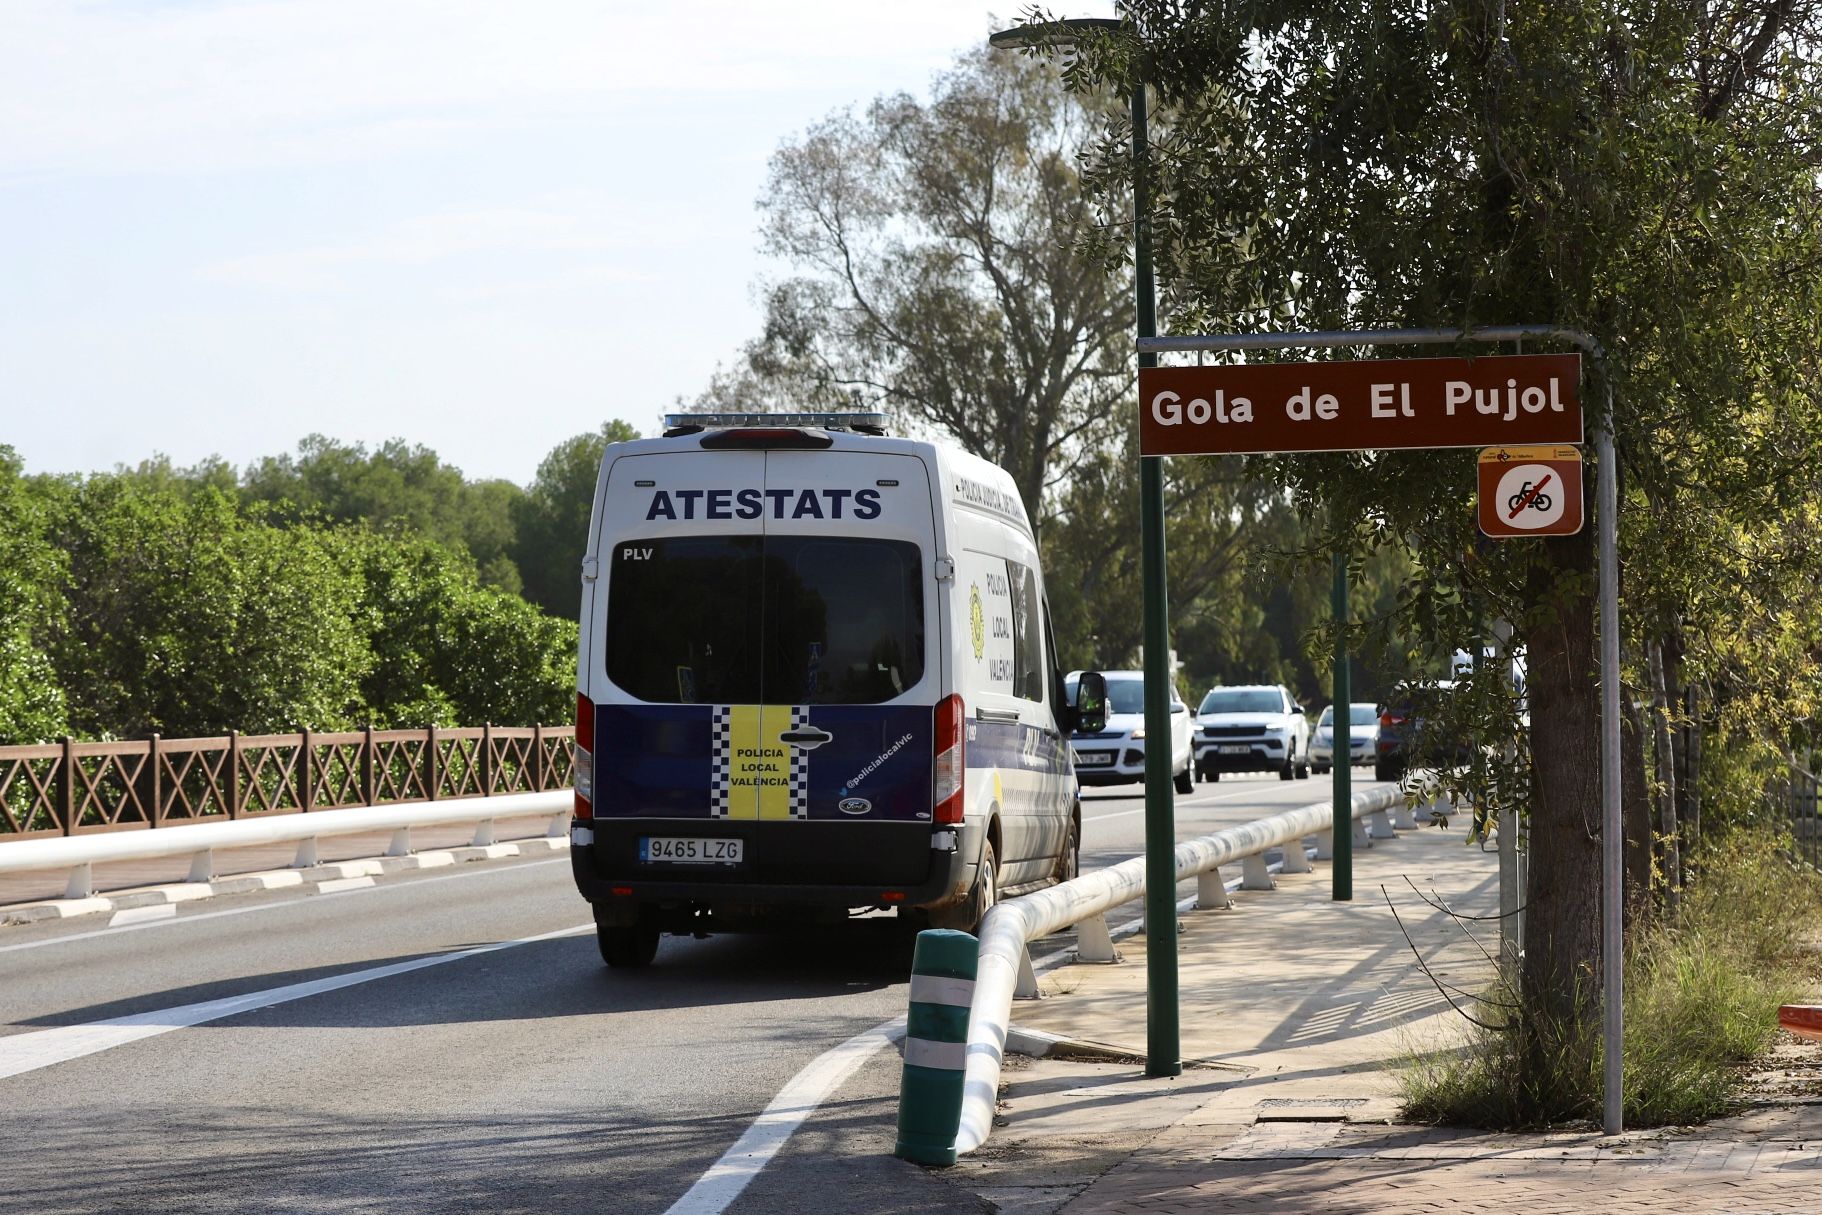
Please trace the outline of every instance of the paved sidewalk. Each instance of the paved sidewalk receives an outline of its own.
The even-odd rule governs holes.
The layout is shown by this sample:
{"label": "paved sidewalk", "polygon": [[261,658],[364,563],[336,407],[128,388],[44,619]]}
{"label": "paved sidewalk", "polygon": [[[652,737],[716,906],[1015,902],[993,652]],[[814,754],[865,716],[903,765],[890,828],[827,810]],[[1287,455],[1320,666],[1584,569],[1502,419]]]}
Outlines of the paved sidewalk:
{"label": "paved sidewalk", "polygon": [[1427,827],[1355,852],[1355,901],[1332,903],[1327,863],[1309,875],[1280,875],[1274,892],[1238,892],[1233,910],[1186,914],[1178,947],[1184,1074],[1169,1079],[1147,1079],[1139,1062],[1146,1041],[1144,938],[1123,941],[1119,965],[1071,964],[1044,975],[1045,1000],[1015,1004],[1013,1024],[1105,1048],[1037,1060],[1009,1059],[994,1135],[945,1176],[1010,1213],[1175,1212],[1345,1213],[1610,1212],[1801,1212],[1822,1215],[1822,1095],[1696,1128],[1636,1132],[1609,1140],[1595,1132],[1509,1136],[1398,1124],[1398,1065],[1410,1052],[1458,1045],[1466,1025],[1424,967],[1447,989],[1478,990],[1490,977],[1499,937],[1497,920],[1458,920],[1435,903],[1472,917],[1497,911],[1497,857],[1465,843],[1466,822],[1458,816],[1447,829]]}

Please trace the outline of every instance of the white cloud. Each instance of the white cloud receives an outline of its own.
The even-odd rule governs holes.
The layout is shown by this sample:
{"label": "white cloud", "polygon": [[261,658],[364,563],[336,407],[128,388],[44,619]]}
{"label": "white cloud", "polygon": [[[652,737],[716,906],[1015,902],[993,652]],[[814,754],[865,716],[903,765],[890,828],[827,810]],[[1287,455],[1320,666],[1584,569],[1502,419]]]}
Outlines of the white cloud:
{"label": "white cloud", "polygon": [[219,169],[346,160],[438,144],[475,127],[519,124],[556,113],[611,110],[632,116],[670,95],[752,95],[845,80],[864,90],[874,61],[927,57],[933,68],[987,25],[986,11],[970,0],[929,0],[912,9],[888,2],[757,4],[744,0],[706,0],[673,6],[613,0],[261,0],[189,4],[7,0],[0,39],[0,173],[47,173]]}

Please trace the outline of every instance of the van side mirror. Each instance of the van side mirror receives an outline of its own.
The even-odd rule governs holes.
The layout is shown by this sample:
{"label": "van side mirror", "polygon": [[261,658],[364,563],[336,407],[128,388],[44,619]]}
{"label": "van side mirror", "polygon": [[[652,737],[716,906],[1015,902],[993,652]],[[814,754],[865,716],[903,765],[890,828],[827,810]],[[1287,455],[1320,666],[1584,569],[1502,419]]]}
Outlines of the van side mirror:
{"label": "van side mirror", "polygon": [[1075,707],[1077,719],[1076,730],[1085,733],[1098,733],[1106,728],[1106,702],[1107,690],[1105,678],[1101,673],[1090,671],[1081,673],[1078,679],[1077,694]]}

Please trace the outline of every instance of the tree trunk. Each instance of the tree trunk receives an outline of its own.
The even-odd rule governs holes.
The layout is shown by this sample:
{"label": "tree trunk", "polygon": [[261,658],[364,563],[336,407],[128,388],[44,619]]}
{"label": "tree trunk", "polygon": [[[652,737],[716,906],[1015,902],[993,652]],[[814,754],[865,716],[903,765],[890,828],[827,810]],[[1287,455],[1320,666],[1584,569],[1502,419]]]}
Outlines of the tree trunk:
{"label": "tree trunk", "polygon": [[1673,906],[1681,884],[1679,834],[1677,817],[1675,764],[1670,723],[1670,698],[1668,692],[1666,647],[1661,643],[1652,645],[1650,666],[1653,688],[1653,721],[1655,737],[1656,764],[1659,787],[1657,792],[1660,814],[1659,833],[1662,852],[1662,876],[1665,901]]}
{"label": "tree trunk", "polygon": [[[1533,797],[1528,837],[1531,849],[1521,999],[1538,1032],[1531,1038],[1539,1050],[1561,1048],[1556,1032],[1584,1026],[1589,1033],[1572,1035],[1571,1040],[1592,1042],[1599,1006],[1601,849],[1600,834],[1599,689],[1590,672],[1596,670],[1593,527],[1576,536],[1543,540],[1545,559],[1532,565],[1526,600],[1535,606],[1525,633],[1529,644],[1528,686],[1531,719]],[[1558,1065],[1536,1074],[1558,1073]]]}
{"label": "tree trunk", "polygon": [[1652,804],[1648,774],[1647,721],[1628,689],[1623,688],[1621,704],[1621,749],[1622,821],[1624,833],[1623,868],[1625,887],[1626,924],[1629,929],[1635,913],[1649,914],[1651,907],[1653,847]]}
{"label": "tree trunk", "polygon": [[1698,689],[1694,683],[1684,683],[1682,689],[1683,717],[1684,723],[1681,729],[1680,766],[1678,777],[1679,804],[1678,814],[1683,840],[1682,859],[1686,873],[1700,847],[1701,826],[1699,788],[1699,778],[1702,726],[1699,710],[1700,705]]}

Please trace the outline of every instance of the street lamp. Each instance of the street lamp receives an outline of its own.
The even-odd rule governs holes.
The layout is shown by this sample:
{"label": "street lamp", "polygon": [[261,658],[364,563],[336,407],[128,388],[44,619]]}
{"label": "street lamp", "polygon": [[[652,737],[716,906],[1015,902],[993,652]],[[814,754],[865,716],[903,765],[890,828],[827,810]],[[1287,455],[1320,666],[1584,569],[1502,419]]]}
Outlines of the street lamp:
{"label": "street lamp", "polygon": [[[1147,1075],[1170,1076],[1181,1074],[1177,941],[1175,840],[1169,685],[1171,681],[1161,457],[1141,457],[1142,582],[1144,606],[1144,688],[1146,733],[1153,743],[1145,748],[1146,903],[1148,1022]],[[1148,147],[1146,87],[1142,70],[1134,74],[1131,97],[1134,238],[1137,336],[1141,339],[1156,336],[1155,290],[1152,264],[1147,182]],[[1126,28],[1120,19],[1077,18],[1023,25],[990,35],[990,45],[999,49],[1066,49],[1089,37]],[[1156,367],[1156,354],[1140,351],[1139,367]]]}

